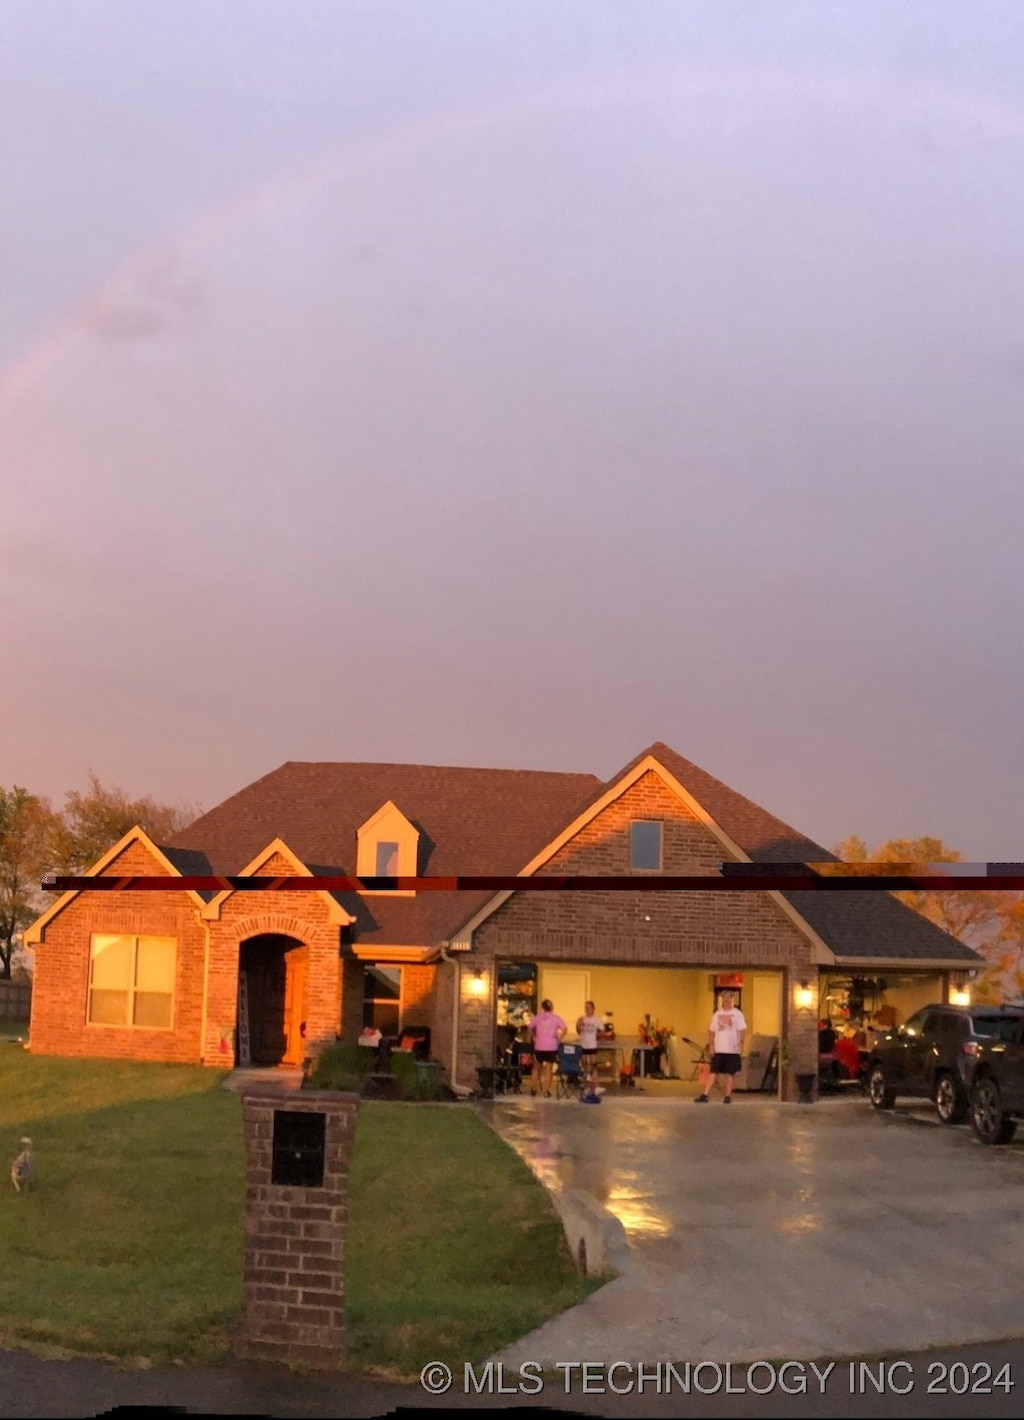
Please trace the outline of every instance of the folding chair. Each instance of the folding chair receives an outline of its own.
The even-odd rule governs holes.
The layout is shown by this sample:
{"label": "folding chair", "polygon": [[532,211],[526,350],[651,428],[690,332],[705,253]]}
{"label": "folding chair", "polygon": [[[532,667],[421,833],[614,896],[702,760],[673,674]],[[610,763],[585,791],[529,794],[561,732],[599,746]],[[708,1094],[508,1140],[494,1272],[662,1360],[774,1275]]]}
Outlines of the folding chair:
{"label": "folding chair", "polygon": [[532,1044],[517,1041],[513,1045],[511,1055],[511,1062],[514,1074],[514,1080],[512,1092],[521,1094],[522,1082],[532,1074],[534,1059]]}
{"label": "folding chair", "polygon": [[582,1050],[578,1043],[563,1044],[558,1047],[556,1078],[556,1095],[560,1098],[571,1098],[579,1093],[582,1083]]}
{"label": "folding chair", "polygon": [[706,1082],[706,1078],[703,1073],[704,1067],[710,1067],[710,1056],[706,1046],[702,1046],[690,1038],[683,1036],[681,1040],[699,1053],[692,1058],[692,1071],[690,1081],[701,1080],[702,1090]]}

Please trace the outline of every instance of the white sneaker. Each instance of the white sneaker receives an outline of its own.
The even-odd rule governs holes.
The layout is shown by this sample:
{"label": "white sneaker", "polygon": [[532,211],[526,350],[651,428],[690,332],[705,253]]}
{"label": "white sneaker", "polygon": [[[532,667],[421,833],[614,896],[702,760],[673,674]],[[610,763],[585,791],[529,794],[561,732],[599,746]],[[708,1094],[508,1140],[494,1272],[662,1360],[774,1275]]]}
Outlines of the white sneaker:
{"label": "white sneaker", "polygon": [[597,1085],[594,1090],[594,1094],[600,1096],[607,1092],[604,1087]]}

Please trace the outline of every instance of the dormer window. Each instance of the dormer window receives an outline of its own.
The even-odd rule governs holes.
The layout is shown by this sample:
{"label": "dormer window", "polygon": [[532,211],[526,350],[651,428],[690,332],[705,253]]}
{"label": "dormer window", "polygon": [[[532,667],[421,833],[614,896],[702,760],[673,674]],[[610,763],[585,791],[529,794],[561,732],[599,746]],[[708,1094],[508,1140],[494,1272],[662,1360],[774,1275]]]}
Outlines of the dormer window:
{"label": "dormer window", "polygon": [[[388,801],[358,829],[356,874],[359,878],[382,877],[416,877],[418,869],[418,851],[419,831],[393,802]],[[387,891],[387,896],[414,896],[411,890]]]}
{"label": "dormer window", "polygon": [[663,823],[656,821],[635,821],[631,824],[630,863],[631,871],[660,871],[662,867],[662,837]]}
{"label": "dormer window", "polygon": [[379,877],[399,876],[399,843],[394,841],[378,841],[376,845],[376,868],[375,875]]}

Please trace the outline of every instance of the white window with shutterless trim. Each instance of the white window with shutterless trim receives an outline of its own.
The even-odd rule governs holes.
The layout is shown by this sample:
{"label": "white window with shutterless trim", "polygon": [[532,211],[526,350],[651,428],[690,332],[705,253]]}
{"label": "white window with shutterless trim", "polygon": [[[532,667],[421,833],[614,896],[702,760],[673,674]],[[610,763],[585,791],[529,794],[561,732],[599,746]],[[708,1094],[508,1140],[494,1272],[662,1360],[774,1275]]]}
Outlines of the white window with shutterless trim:
{"label": "white window with shutterless trim", "polygon": [[97,1025],[170,1030],[173,1025],[174,992],[177,946],[175,938],[96,933],[91,936],[87,1023]]}
{"label": "white window with shutterless trim", "polygon": [[[362,879],[370,877],[415,877],[417,873],[419,831],[392,801],[388,801],[360,827],[357,833],[357,858],[356,875]],[[413,896],[412,890],[388,891],[388,896]],[[371,889],[374,894],[383,890]]]}

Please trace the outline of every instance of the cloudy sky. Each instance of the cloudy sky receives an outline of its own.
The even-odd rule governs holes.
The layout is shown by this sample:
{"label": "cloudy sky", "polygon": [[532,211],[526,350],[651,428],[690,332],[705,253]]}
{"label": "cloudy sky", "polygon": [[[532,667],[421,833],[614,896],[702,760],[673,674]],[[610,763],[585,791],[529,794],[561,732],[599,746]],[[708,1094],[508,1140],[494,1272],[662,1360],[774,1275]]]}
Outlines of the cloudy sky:
{"label": "cloudy sky", "polygon": [[1020,858],[1024,841],[1024,92],[1024,10],[1017,3],[611,3],[607,0],[203,0],[6,0],[0,13],[0,778],[58,799],[92,772],[132,792],[211,805],[288,759],[383,760],[611,773],[658,738],[821,841],[937,833],[971,859]]}

